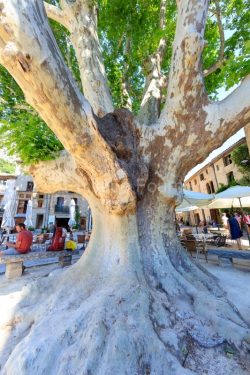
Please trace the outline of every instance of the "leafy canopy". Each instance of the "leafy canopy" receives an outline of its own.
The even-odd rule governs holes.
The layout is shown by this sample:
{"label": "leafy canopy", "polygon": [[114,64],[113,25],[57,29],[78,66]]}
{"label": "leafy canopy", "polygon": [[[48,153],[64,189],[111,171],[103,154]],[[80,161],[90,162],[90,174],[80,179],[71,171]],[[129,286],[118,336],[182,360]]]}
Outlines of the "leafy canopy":
{"label": "leafy canopy", "polygon": [[4,173],[13,174],[15,173],[15,165],[12,164],[1,158],[0,159],[0,173]]}
{"label": "leafy canopy", "polygon": [[[166,25],[164,31],[160,26],[159,18],[160,0],[97,0],[99,11],[99,33],[108,80],[115,106],[120,108],[126,104],[127,99],[122,89],[122,84],[126,81],[134,112],[138,111],[143,93],[145,78],[148,73],[148,58],[156,51],[160,38],[165,37],[167,41],[167,47],[161,70],[166,76],[169,71],[175,30],[177,13],[175,0],[167,0]],[[54,158],[63,147],[57,138],[35,112],[25,102],[24,95],[14,80],[4,68],[0,66],[0,120],[2,124],[0,130],[0,141],[2,146],[6,146],[11,154],[17,154],[25,164]],[[206,87],[211,98],[218,98],[218,90],[222,87],[228,89],[241,81],[250,70],[249,55],[250,46],[249,39],[249,31],[248,0],[219,0],[222,22],[225,32],[225,42],[224,61],[221,67],[204,79]],[[217,61],[220,49],[220,37],[217,19],[215,15],[215,0],[211,0],[205,36],[207,42],[203,54],[203,67],[208,68]],[[51,26],[65,61],[81,89],[80,76],[77,62],[74,50],[70,42],[70,35],[63,27],[52,20]],[[51,0],[47,2],[55,4],[56,0]]]}
{"label": "leafy canopy", "polygon": [[243,175],[243,177],[240,181],[241,186],[242,185],[250,185],[250,157],[248,148],[247,144],[243,144],[239,146],[232,152],[232,159],[235,164],[236,164]]}

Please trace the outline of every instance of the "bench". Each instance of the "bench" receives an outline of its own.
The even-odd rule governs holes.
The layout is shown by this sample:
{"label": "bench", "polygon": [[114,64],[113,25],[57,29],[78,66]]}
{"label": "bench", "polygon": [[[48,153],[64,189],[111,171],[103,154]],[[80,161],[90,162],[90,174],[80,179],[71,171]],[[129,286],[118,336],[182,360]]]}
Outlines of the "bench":
{"label": "bench", "polygon": [[[0,256],[0,264],[6,264],[6,268],[5,275],[8,279],[12,279],[21,276],[23,272],[24,267],[22,262],[29,260],[35,260],[47,258],[52,258],[59,257],[59,264],[63,267],[71,265],[72,257],[72,251],[62,250],[64,251],[30,252],[25,254],[9,255],[4,255]],[[74,254],[79,253],[76,251],[74,251]]]}
{"label": "bench", "polygon": [[219,264],[222,264],[222,262],[232,265],[233,261],[233,258],[243,259],[248,260],[250,260],[250,251],[232,250],[213,249],[209,249],[208,251],[207,249],[207,254],[212,255],[217,255],[219,260]]}

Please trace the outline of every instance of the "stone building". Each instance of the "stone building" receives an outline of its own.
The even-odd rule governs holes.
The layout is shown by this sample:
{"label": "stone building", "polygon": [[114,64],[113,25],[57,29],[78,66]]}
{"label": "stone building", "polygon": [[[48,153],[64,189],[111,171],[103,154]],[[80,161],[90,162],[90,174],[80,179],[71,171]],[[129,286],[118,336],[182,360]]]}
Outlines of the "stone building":
{"label": "stone building", "polygon": [[[7,180],[15,178],[18,197],[17,210],[15,217],[15,222],[24,222],[28,201],[31,199],[33,203],[33,223],[35,228],[39,228],[48,227],[50,223],[55,223],[59,226],[67,227],[70,216],[70,203],[71,199],[75,200],[76,207],[79,212],[81,229],[86,229],[87,223],[86,223],[88,215],[88,202],[78,194],[71,192],[58,192],[54,194],[43,194],[35,191],[33,181],[31,176],[20,174],[0,174],[0,202],[1,202],[5,189]],[[0,206],[0,224],[2,220],[3,208]]]}
{"label": "stone building", "polygon": [[[234,149],[243,144],[246,144],[246,138],[244,137],[224,151],[195,173],[184,182],[185,189],[210,194],[214,194],[221,186],[221,184],[228,185],[233,180],[239,180],[243,177],[237,166],[233,162],[231,158],[231,154]],[[197,225],[201,220],[213,220],[220,223],[220,217],[219,210],[211,209],[200,209],[181,214],[185,220],[188,221],[193,225]]]}

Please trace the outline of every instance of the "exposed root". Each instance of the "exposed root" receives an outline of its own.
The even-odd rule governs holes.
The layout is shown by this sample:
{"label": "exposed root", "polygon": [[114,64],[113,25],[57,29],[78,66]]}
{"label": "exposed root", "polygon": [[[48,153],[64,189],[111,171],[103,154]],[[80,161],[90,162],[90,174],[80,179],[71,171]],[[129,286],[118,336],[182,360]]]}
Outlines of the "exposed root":
{"label": "exposed root", "polygon": [[[247,363],[245,358],[246,350],[242,340],[247,331],[245,323],[229,305],[226,300],[218,299],[204,292],[198,294],[192,301],[188,295],[176,293],[175,299],[162,285],[158,284],[158,288],[153,288],[135,277],[120,280],[118,276],[110,280],[87,277],[77,284],[79,266],[75,265],[72,277],[72,269],[42,280],[23,291],[25,297],[19,306],[5,350],[1,355],[1,375],[29,375],[33,374],[82,375],[90,374],[97,375],[151,374],[160,375],[169,375],[204,374],[203,369],[208,369],[208,374],[223,375],[227,373],[247,374],[244,367]],[[234,351],[229,359],[227,347]],[[235,341],[231,338],[235,334]]]}

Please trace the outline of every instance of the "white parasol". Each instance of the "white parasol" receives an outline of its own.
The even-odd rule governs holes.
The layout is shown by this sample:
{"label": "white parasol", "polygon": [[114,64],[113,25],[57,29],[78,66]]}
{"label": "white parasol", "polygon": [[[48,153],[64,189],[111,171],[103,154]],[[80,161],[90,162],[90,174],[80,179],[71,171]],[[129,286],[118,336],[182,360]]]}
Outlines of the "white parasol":
{"label": "white parasol", "polygon": [[204,206],[208,204],[212,201],[214,195],[197,192],[191,191],[184,189],[183,190],[183,199],[182,203],[178,206],[177,205],[176,211],[179,212],[191,211],[199,208]]}
{"label": "white parasol", "polygon": [[14,228],[15,224],[14,215],[15,217],[17,206],[17,196],[15,184],[15,180],[8,180],[6,183],[6,187],[4,196],[2,202],[3,208],[4,206],[4,210],[1,227],[7,230],[9,234],[10,230]]}
{"label": "white parasol", "polygon": [[213,201],[209,204],[208,203],[207,208],[212,209],[220,208],[245,207],[250,207],[250,187],[248,186],[241,186],[237,185],[229,188],[222,192],[221,193],[215,194]]}
{"label": "white parasol", "polygon": [[24,223],[26,226],[27,227],[33,227],[32,216],[32,210],[33,206],[32,204],[32,200],[29,200],[28,202],[26,214],[26,219]]}
{"label": "white parasol", "polygon": [[69,227],[71,227],[75,225],[76,224],[75,217],[75,200],[73,199],[71,199],[70,208],[70,218],[68,222]]}

